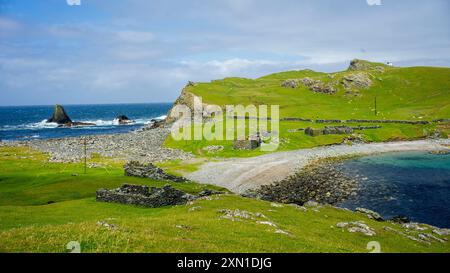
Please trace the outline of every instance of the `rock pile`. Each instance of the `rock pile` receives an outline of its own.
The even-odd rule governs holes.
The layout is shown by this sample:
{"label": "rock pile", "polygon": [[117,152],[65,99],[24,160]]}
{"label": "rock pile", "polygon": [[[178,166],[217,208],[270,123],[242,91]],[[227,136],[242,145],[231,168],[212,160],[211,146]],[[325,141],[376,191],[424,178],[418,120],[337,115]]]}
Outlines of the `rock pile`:
{"label": "rock pile", "polygon": [[177,176],[165,173],[163,170],[157,167],[151,163],[141,163],[136,161],[132,161],[127,163],[124,167],[125,176],[133,176],[142,178],[146,178],[158,180],[164,180],[176,182],[184,182],[189,181],[182,177]]}
{"label": "rock pile", "polygon": [[314,165],[304,169],[298,173],[283,180],[274,183],[270,185],[264,185],[255,190],[246,192],[245,196],[258,198],[269,201],[284,203],[292,203],[302,205],[309,201],[313,201],[321,203],[334,204],[344,200],[353,195],[356,195],[358,188],[358,182],[354,179],[348,177],[338,170],[331,164],[323,164],[321,165]]}
{"label": "rock pile", "polygon": [[195,197],[184,192],[174,188],[169,185],[165,185],[164,187],[160,188],[136,185],[124,184],[120,188],[112,190],[102,189],[97,190],[96,195],[96,200],[102,202],[109,202],[142,206],[147,207],[160,207],[164,206],[185,204],[189,201],[194,199]]}

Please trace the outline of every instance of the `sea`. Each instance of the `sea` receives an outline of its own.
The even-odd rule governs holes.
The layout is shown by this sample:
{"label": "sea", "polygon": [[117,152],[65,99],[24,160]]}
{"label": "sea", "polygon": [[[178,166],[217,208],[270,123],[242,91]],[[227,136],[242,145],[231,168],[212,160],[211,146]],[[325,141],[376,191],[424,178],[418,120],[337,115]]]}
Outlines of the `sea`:
{"label": "sea", "polygon": [[337,205],[353,210],[357,207],[364,207],[378,212],[386,219],[397,216],[407,216],[413,221],[429,224],[444,228],[450,228],[450,154],[434,154],[427,152],[400,152],[366,156],[348,160],[338,166],[346,174],[359,180],[361,185],[358,195]]}
{"label": "sea", "polygon": [[[143,103],[141,104],[104,104],[82,105],[64,105],[66,112],[73,121],[86,122],[95,124],[95,126],[81,126],[69,128],[58,128],[57,123],[46,123],[47,119],[51,117],[55,107],[51,105],[45,106],[4,106],[0,107],[0,140],[5,141],[58,138],[65,137],[74,137],[84,135],[113,134],[120,133],[126,133],[138,129],[151,122],[152,119],[163,119],[172,105],[172,103]],[[129,125],[118,125],[117,115],[125,115],[135,122]]]}

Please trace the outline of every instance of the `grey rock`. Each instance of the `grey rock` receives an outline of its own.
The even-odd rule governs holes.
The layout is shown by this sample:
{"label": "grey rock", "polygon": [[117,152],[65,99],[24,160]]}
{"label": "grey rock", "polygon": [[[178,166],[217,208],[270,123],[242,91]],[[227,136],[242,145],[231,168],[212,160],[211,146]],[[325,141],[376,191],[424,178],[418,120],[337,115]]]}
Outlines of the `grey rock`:
{"label": "grey rock", "polygon": [[361,72],[359,73],[355,73],[344,76],[342,80],[342,83],[347,91],[350,91],[356,89],[367,89],[373,85],[372,81],[366,73]]}
{"label": "grey rock", "polygon": [[141,163],[136,161],[132,161],[127,163],[124,167],[125,176],[133,176],[137,177],[153,179],[158,180],[166,180],[176,182],[184,182],[189,181],[182,177],[177,176],[165,173],[163,170],[157,167],[151,163]]}
{"label": "grey rock", "polygon": [[359,208],[354,209],[358,212],[365,214],[368,218],[373,219],[377,221],[383,221],[383,219],[380,214],[371,210],[365,208],[361,208],[357,207]]}
{"label": "grey rock", "polygon": [[65,124],[72,123],[72,121],[68,115],[67,114],[64,108],[60,105],[55,105],[54,112],[52,116],[46,121],[49,122],[60,124]]}

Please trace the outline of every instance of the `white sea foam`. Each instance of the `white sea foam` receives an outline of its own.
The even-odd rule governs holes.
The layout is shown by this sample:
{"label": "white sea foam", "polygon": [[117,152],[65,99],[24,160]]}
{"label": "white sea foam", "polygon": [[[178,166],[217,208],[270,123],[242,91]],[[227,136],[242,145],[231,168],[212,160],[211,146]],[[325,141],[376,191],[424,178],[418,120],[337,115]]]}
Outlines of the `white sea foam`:
{"label": "white sea foam", "polygon": [[[33,130],[46,129],[57,128],[59,125],[56,123],[49,123],[46,119],[39,122],[16,125],[5,125],[0,127],[0,131],[26,130]],[[108,120],[97,119],[99,120],[85,120],[79,121],[85,123],[91,123],[96,125],[90,126],[75,126],[71,129],[78,129],[82,128],[91,129],[106,129],[115,127],[120,125],[118,119]],[[152,118],[142,118],[133,120],[133,122],[125,125],[144,125],[152,123],[152,120],[163,120],[167,116],[163,115],[158,117]],[[123,124],[119,126],[124,126]]]}

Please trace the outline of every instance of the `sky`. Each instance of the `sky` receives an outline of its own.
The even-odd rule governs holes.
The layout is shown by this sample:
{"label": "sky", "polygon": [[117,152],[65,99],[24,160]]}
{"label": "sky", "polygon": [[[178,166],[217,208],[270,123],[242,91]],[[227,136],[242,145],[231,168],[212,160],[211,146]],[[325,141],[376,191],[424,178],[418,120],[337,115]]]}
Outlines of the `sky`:
{"label": "sky", "polygon": [[184,85],[189,81],[202,82],[233,76],[255,78],[275,72],[307,68],[328,72],[345,70],[351,59],[358,58],[381,62],[392,62],[397,66],[450,66],[450,1],[444,0],[197,0],[0,0],[0,105],[25,105],[121,103],[170,102],[176,99]]}

